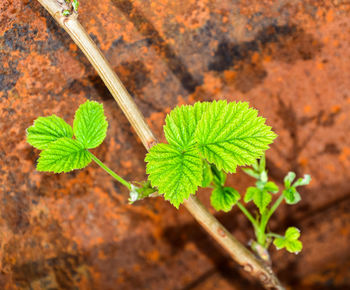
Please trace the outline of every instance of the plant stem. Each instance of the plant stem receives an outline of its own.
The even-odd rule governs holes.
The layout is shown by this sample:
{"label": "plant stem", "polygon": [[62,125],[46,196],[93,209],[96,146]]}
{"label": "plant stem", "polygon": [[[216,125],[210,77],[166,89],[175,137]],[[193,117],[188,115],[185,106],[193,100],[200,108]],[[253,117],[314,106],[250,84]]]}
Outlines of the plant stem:
{"label": "plant stem", "polygon": [[278,234],[272,233],[267,233],[266,236],[270,237],[281,238],[285,238],[283,236]]}
{"label": "plant stem", "polygon": [[284,198],[283,192],[270,209],[267,215],[267,221],[269,220],[272,215],[279,206],[283,200]]}
{"label": "plant stem", "polygon": [[275,202],[271,208],[267,212],[265,211],[262,215],[257,238],[258,243],[265,247],[266,237],[265,233],[267,224],[270,218],[275,211],[281,203],[282,202],[284,198],[283,194],[281,194],[277,200]]}
{"label": "plant stem", "polygon": [[114,178],[129,189],[130,191],[132,188],[132,187],[130,183],[125,180],[109,168],[93,154],[89,151],[91,157],[97,164]]}
{"label": "plant stem", "polygon": [[266,219],[267,215],[266,214],[266,209],[261,216],[260,222],[257,233],[257,241],[261,246],[265,247],[266,245],[266,241],[265,230],[267,223],[268,219]]}
{"label": "plant stem", "polygon": [[[61,12],[61,8],[56,0],[38,0],[42,5],[67,32],[87,57],[100,76],[123,111],[145,147],[148,151],[157,141],[136,105],[123,85],[112,69],[110,65],[79,22],[75,13],[65,18]],[[242,265],[247,272],[259,279],[265,288],[285,289],[274,274],[272,269],[259,260],[246,248],[228,232],[208,210],[203,205],[196,197],[190,196],[190,198],[184,202],[184,205],[194,217],[220,245],[222,245],[235,261]]]}
{"label": "plant stem", "polygon": [[247,209],[246,209],[244,205],[239,202],[237,202],[237,205],[240,209],[246,216],[251,222],[254,227],[254,229],[257,229],[258,228],[258,224],[257,222]]}

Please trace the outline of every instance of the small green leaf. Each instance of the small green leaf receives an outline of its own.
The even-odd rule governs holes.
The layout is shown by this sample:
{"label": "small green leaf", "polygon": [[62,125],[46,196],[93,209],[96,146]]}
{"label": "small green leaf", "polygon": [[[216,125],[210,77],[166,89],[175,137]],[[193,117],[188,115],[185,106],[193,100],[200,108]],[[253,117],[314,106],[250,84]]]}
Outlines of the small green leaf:
{"label": "small green leaf", "polygon": [[285,239],[283,238],[275,238],[274,242],[273,242],[276,247],[278,250],[284,248],[285,246]]}
{"label": "small green leaf", "polygon": [[287,204],[294,204],[298,203],[301,199],[301,197],[297,190],[296,191],[295,187],[291,187],[286,189],[283,191],[283,194],[285,198]]}
{"label": "small green leaf", "polygon": [[75,114],[75,118],[73,124],[73,128],[74,134],[77,140],[81,142],[85,148],[90,149],[94,148],[100,145],[103,141],[105,139],[108,125],[106,118],[104,114],[103,105],[93,101],[87,101],[79,107]]}
{"label": "small green leaf", "polygon": [[302,245],[301,241],[298,240],[300,236],[300,230],[294,227],[291,227],[286,230],[285,235],[285,236],[280,238],[276,238],[273,243],[275,243],[274,244],[278,250],[284,248],[286,248],[289,252],[297,254],[302,250]]}
{"label": "small green leaf", "polygon": [[219,211],[221,210],[225,212],[226,212],[230,211],[240,198],[240,196],[239,192],[234,189],[230,187],[218,187],[213,190],[213,191],[210,198],[212,206],[213,206],[215,210]]}
{"label": "small green leaf", "polygon": [[200,152],[209,162],[215,164],[219,170],[223,169],[227,172],[235,172],[238,165],[243,166],[253,164],[257,158],[261,157],[265,151],[276,137],[276,134],[272,132],[270,127],[265,124],[265,119],[257,116],[258,111],[248,107],[248,103],[228,103],[225,101],[213,101],[208,107],[205,113],[199,121],[195,133],[195,137],[197,141]]}
{"label": "small green leaf", "polygon": [[300,230],[295,227],[290,227],[286,230],[285,234],[285,238],[288,240],[297,240],[300,236]]}
{"label": "small green leaf", "polygon": [[303,178],[299,178],[293,185],[293,187],[304,186],[309,184],[311,180],[311,176],[307,174],[305,174]]}
{"label": "small green leaf", "polygon": [[291,241],[286,244],[286,248],[289,252],[297,254],[301,251],[303,246],[301,241],[297,240],[295,241]]}
{"label": "small green leaf", "polygon": [[41,150],[46,149],[51,142],[53,142],[62,137],[72,138],[73,132],[71,126],[67,124],[64,120],[54,115],[46,117],[40,117],[35,120],[33,125],[27,129],[27,142],[34,147]]}
{"label": "small green leaf", "polygon": [[297,175],[293,172],[287,172],[289,173],[285,176],[284,181],[285,187],[288,187],[286,188],[290,187],[296,176]]}
{"label": "small green leaf", "polygon": [[145,159],[147,166],[146,170],[153,187],[158,187],[159,193],[164,193],[165,199],[170,201],[176,208],[186,199],[188,198],[190,194],[194,194],[202,182],[202,161],[195,147],[188,148],[186,151],[180,150],[177,146],[169,144],[158,144],[151,148]]}
{"label": "small green leaf", "polygon": [[279,190],[278,186],[273,182],[269,181],[271,182],[267,182],[264,187],[264,191],[265,190],[272,193],[277,193]]}
{"label": "small green leaf", "polygon": [[246,202],[253,200],[254,204],[259,208],[260,213],[264,213],[263,212],[271,201],[272,199],[271,194],[270,194],[265,190],[261,190],[257,188],[253,187],[249,187],[247,190],[244,200]]}
{"label": "small green leaf", "polygon": [[255,195],[253,200],[255,204],[259,209],[260,213],[264,213],[263,212],[269,204],[271,202],[272,198],[271,196],[267,191],[263,190],[258,192],[260,193],[256,195]]}
{"label": "small green leaf", "polygon": [[246,192],[244,199],[245,202],[247,203],[251,201],[252,199],[253,201],[254,196],[257,194],[259,194],[259,189],[255,187],[249,187]]}
{"label": "small green leaf", "polygon": [[79,169],[83,168],[88,165],[91,161],[91,157],[89,152],[85,149],[82,143],[76,140],[65,137],[63,137],[49,144],[47,148],[40,153],[40,158],[38,159],[37,170],[40,171],[45,171],[57,173],[63,172],[67,172],[71,171],[75,169]]}
{"label": "small green leaf", "polygon": [[202,182],[201,187],[203,187],[204,188],[209,186],[213,180],[213,173],[212,173],[210,164],[203,160],[203,167]]}

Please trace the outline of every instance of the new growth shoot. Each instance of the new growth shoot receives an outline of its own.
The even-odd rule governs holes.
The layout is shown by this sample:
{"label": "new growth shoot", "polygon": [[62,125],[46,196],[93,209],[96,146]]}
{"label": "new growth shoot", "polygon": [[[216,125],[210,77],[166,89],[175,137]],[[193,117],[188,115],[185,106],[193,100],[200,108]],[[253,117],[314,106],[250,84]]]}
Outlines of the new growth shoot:
{"label": "new growth shoot", "polygon": [[[267,249],[272,241],[278,249],[285,248],[290,252],[297,253],[302,250],[302,244],[298,239],[300,235],[299,230],[294,227],[288,228],[284,236],[268,231],[267,224],[272,215],[281,203],[295,204],[302,199],[296,188],[310,183],[310,176],[306,175],[294,182],[295,176],[294,172],[289,172],[284,180],[284,190],[271,206],[272,195],[279,192],[278,186],[268,179],[265,163],[264,152],[277,136],[265,122],[265,118],[259,117],[257,111],[249,107],[248,103],[219,101],[207,102],[200,102],[175,108],[167,117],[164,131],[168,144],[163,143],[153,146],[145,158],[149,180],[136,184],[130,183],[109,168],[88,150],[98,147],[105,139],[108,126],[102,104],[87,100],[75,113],[73,128],[62,119],[55,115],[37,118],[32,126],[27,129],[27,142],[41,151],[36,170],[58,173],[85,168],[92,160],[130,191],[130,203],[156,193],[161,194],[177,208],[192,194],[196,193],[198,187],[212,188],[211,203],[215,210],[229,212],[235,204],[239,208],[252,224],[257,240],[252,243],[252,248],[262,259],[269,260]],[[243,168],[244,172],[257,180],[255,186],[248,188],[244,197],[244,203],[253,202],[258,210],[254,217],[240,201],[241,197],[239,191],[225,185],[227,173],[235,173],[237,166],[252,165],[252,168]]]}

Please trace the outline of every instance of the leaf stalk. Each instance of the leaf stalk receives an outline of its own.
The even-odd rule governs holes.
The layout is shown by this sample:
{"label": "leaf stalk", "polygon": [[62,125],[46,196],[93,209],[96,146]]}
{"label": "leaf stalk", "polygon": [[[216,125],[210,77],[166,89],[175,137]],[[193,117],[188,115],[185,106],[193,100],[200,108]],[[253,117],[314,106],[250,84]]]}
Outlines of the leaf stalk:
{"label": "leaf stalk", "polygon": [[128,182],[121,177],[109,168],[93,154],[89,151],[88,151],[90,155],[94,162],[95,162],[103,169],[115,179],[119,182],[125,186],[130,190],[132,189],[132,184]]}

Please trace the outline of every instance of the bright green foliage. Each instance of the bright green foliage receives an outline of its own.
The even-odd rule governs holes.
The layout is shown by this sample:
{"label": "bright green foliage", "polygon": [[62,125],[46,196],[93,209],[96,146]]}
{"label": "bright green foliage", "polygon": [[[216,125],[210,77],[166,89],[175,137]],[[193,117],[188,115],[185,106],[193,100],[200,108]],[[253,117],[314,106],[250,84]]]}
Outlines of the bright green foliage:
{"label": "bright green foliage", "polygon": [[103,105],[93,101],[87,101],[79,107],[75,114],[75,118],[73,124],[73,129],[75,137],[83,144],[84,148],[91,149],[96,147],[100,145],[103,141],[105,139],[108,125],[106,118],[104,114]]}
{"label": "bright green foliage", "polygon": [[[94,148],[98,146],[105,138],[108,125],[104,113],[102,104],[95,102],[87,101],[79,107],[75,114],[74,125],[73,129],[62,119],[54,115],[47,117],[39,117],[32,126],[27,129],[27,139],[28,143],[37,148],[43,150],[40,155],[37,166],[37,171],[46,171],[58,173],[63,172],[67,172],[76,169],[80,169],[88,165],[91,160],[91,156],[87,149]],[[76,139],[72,139],[74,133]]]}
{"label": "bright green foliage", "polygon": [[290,187],[284,190],[283,189],[283,194],[285,198],[287,204],[294,204],[298,203],[301,199],[301,197],[299,193],[295,188],[296,187]]}
{"label": "bright green foliage", "polygon": [[40,158],[38,159],[37,170],[40,171],[47,171],[57,173],[64,172],[68,172],[75,169],[79,169],[83,168],[88,165],[91,161],[91,157],[89,152],[85,149],[82,143],[76,140],[67,137],[63,137],[49,144],[47,148],[40,153]]}
{"label": "bright green foliage", "polygon": [[[237,165],[253,164],[256,158],[260,157],[276,136],[265,123],[265,119],[257,116],[257,111],[248,107],[248,103],[228,103],[224,101],[215,101],[211,103],[206,102],[202,103],[198,102],[192,106],[183,106],[175,108],[167,117],[164,128],[165,136],[170,146],[166,147],[157,145],[146,156],[147,172],[153,186],[158,188],[161,193],[165,193],[165,198],[177,206],[192,193],[196,191],[199,185],[205,186],[211,183],[210,171],[203,167],[206,162],[198,166],[198,170],[194,171],[195,166],[204,158],[216,168],[218,175],[216,175],[212,167],[213,184],[225,182],[226,176],[222,171],[235,172]],[[186,182],[175,190],[172,185],[180,180]],[[197,176],[199,171],[202,172],[201,177]],[[182,176],[185,171],[187,176]]]}
{"label": "bright green foliage", "polygon": [[304,175],[304,177],[299,179],[293,183],[294,179],[295,181],[295,176],[296,176],[294,172],[289,172],[284,179],[285,190],[283,190],[283,194],[285,198],[287,204],[294,204],[298,203],[301,199],[301,197],[299,193],[296,189],[296,187],[301,186],[307,185],[310,183],[311,179],[310,175]]}
{"label": "bright green foliage", "polygon": [[284,181],[284,183],[286,187],[290,187],[296,176],[297,175],[293,172],[287,172],[289,173],[285,176]]}
{"label": "bright green foliage", "polygon": [[270,127],[265,124],[265,119],[257,116],[258,111],[248,107],[248,103],[237,102],[228,103],[225,101],[213,101],[209,105],[207,110],[198,123],[196,131],[196,137],[199,149],[203,156],[210,162],[215,164],[219,170],[223,169],[227,172],[235,172],[238,165],[250,165],[258,158],[262,156],[265,151],[276,137],[276,134],[272,132]]}
{"label": "bright green foliage", "polygon": [[[87,150],[93,148],[99,145],[105,138],[108,125],[104,114],[102,105],[95,102],[88,101],[79,107],[76,113],[74,123],[74,130],[61,119],[54,115],[47,117],[40,117],[34,122],[34,126],[28,128],[27,138],[29,143],[38,148],[43,149],[38,160],[37,171],[45,171],[57,173],[70,171],[83,168],[93,160],[103,169],[114,178],[130,190],[130,202],[143,198],[157,191],[150,186],[150,182],[142,183],[140,187],[135,186],[125,180],[110,169],[95,156]],[[76,139],[72,139],[74,131]]]}
{"label": "bright green foliage", "polygon": [[210,200],[213,207],[218,211],[222,210],[222,211],[226,212],[230,211],[240,198],[240,196],[239,192],[234,189],[230,187],[216,187],[212,192]]}
{"label": "bright green foliage", "polygon": [[262,190],[256,187],[249,187],[244,198],[244,200],[246,203],[252,200],[253,200],[254,204],[259,208],[260,213],[263,213],[266,208],[271,201],[272,199],[271,194],[268,193],[267,190]]}
{"label": "bright green foliage", "polygon": [[249,187],[246,192],[244,199],[245,203],[252,201],[252,199],[254,203],[259,209],[260,213],[263,213],[266,208],[269,204],[271,202],[272,198],[270,193],[277,193],[279,190],[278,186],[273,182],[264,182],[260,180],[258,180],[256,184],[256,187]]}
{"label": "bright green foliage", "polygon": [[152,183],[152,186],[157,186],[160,193],[164,193],[165,199],[170,201],[177,209],[183,201],[188,198],[190,194],[194,194],[198,187],[202,182],[202,161],[195,147],[188,148],[185,152],[176,146],[171,144],[158,144],[150,149],[150,151],[146,157],[147,166],[146,170]]}
{"label": "bright green foliage", "polygon": [[55,141],[60,138],[65,137],[72,138],[73,134],[73,131],[70,125],[67,124],[64,120],[54,115],[46,117],[40,117],[35,120],[33,125],[27,129],[27,142],[34,147],[41,150],[46,149],[51,142]]}
{"label": "bright green foliage", "polygon": [[277,249],[279,249],[286,248],[289,252],[298,254],[302,249],[302,245],[301,241],[298,240],[300,236],[300,230],[294,227],[289,227],[286,231],[284,237],[276,238],[275,238],[274,242],[273,242]]}

